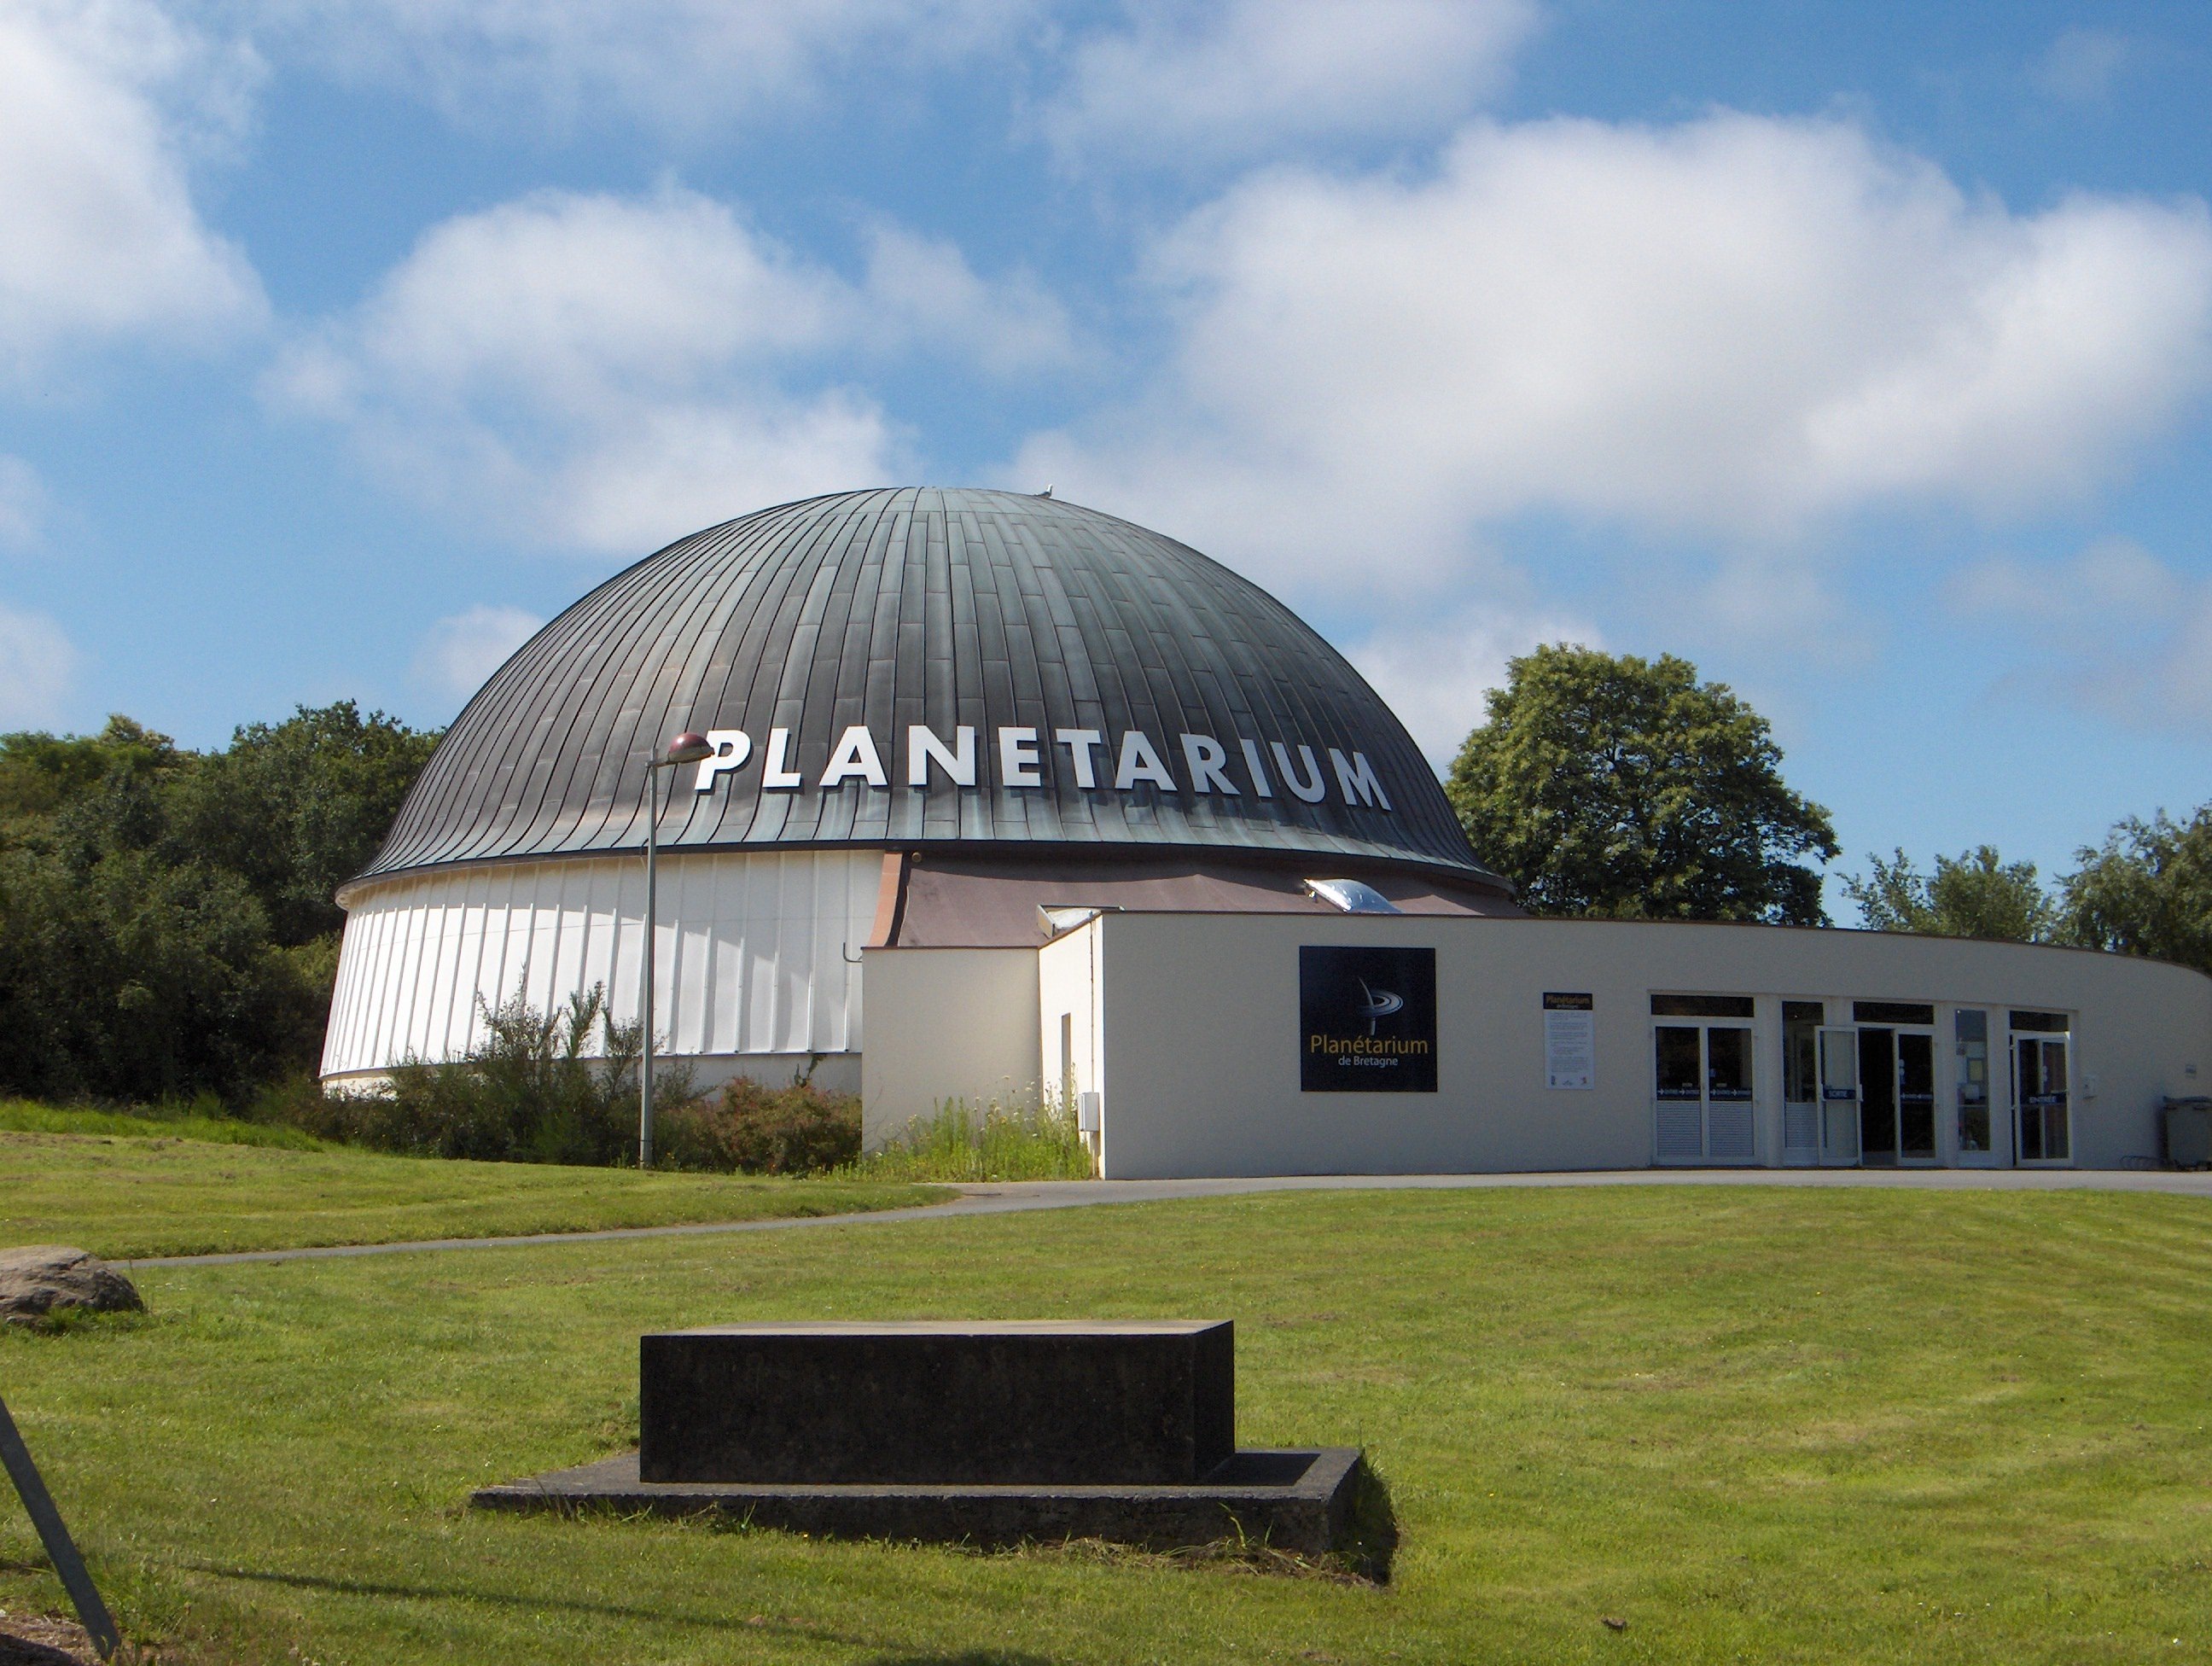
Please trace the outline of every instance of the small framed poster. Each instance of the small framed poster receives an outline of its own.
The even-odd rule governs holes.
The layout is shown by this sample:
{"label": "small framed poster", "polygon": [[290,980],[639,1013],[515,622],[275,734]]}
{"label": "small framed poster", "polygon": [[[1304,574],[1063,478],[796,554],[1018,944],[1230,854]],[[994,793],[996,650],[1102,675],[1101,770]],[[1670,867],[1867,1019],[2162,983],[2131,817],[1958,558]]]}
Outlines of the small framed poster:
{"label": "small framed poster", "polygon": [[1434,948],[1304,945],[1299,949],[1301,1087],[1304,1091],[1437,1091],[1437,1045]]}
{"label": "small framed poster", "polygon": [[1561,1090],[1592,1090],[1595,1085],[1595,1027],[1594,995],[1586,992],[1546,992],[1541,995],[1544,1025],[1545,1063],[1547,1089]]}

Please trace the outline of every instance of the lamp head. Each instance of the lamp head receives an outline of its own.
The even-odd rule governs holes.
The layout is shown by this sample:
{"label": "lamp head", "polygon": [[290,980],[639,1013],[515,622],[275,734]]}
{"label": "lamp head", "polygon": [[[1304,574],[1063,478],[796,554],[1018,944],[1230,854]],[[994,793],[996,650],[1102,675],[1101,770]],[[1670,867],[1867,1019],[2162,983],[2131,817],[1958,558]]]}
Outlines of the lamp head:
{"label": "lamp head", "polygon": [[672,765],[696,763],[714,755],[715,749],[705,736],[695,732],[686,731],[674,736],[668,743],[664,760]]}

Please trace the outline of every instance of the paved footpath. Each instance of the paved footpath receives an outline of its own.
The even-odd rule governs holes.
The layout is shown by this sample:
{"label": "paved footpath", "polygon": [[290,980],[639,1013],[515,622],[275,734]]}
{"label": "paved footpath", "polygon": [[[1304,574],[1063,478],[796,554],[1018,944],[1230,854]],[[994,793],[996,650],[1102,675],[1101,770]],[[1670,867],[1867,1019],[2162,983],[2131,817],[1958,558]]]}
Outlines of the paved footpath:
{"label": "paved footpath", "polygon": [[544,1234],[301,1248],[141,1259],[127,1264],[137,1267],[222,1265],[806,1229],[908,1222],[1102,1205],[1229,1196],[1288,1190],[1433,1190],[1518,1188],[1684,1185],[1871,1187],[1944,1190],[2094,1190],[2154,1192],[2212,1197],[2212,1173],[2163,1170],[1758,1169],[1754,1170],[1646,1170],[1487,1175],[1338,1176],[1164,1180],[1024,1182],[950,1187],[945,1203],[869,1212]]}

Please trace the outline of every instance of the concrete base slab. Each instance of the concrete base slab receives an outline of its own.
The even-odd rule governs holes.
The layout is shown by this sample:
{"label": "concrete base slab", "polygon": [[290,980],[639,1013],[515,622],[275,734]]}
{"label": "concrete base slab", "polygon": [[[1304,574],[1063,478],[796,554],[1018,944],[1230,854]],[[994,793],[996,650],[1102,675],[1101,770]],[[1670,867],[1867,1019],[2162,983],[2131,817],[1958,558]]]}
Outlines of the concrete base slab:
{"label": "concrete base slab", "polygon": [[671,1516],[721,1515],[765,1528],[835,1536],[963,1543],[983,1548],[1093,1538],[1164,1551],[1240,1537],[1305,1557],[1352,1555],[1373,1578],[1387,1566],[1389,1525],[1359,1519],[1362,1489],[1368,1481],[1359,1448],[1240,1450],[1194,1484],[1125,1486],[916,1485],[649,1482],[640,1480],[636,1452],[476,1492],[470,1500],[475,1508],[520,1511],[598,1510]]}

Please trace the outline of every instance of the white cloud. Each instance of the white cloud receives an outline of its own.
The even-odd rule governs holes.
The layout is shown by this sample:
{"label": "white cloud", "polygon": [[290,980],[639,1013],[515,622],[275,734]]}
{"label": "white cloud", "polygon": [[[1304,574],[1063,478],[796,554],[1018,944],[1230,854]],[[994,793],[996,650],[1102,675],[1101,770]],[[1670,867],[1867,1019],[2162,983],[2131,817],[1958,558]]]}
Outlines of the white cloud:
{"label": "white cloud", "polygon": [[1126,28],[1095,34],[1075,47],[1067,81],[1042,112],[1042,131],[1064,162],[1093,154],[1198,167],[1277,154],[1298,142],[1333,138],[1423,137],[1457,121],[1503,82],[1512,54],[1535,27],[1534,0],[1218,0],[1208,4],[1137,0]]}
{"label": "white cloud", "polygon": [[45,614],[20,611],[0,603],[0,726],[11,727],[47,725],[56,721],[62,698],[72,680],[77,653],[62,628]]}
{"label": "white cloud", "polygon": [[2113,474],[2206,386],[2212,356],[2212,228],[2203,204],[2077,197],[2029,215],[1963,194],[1932,166],[1879,149],[1850,124],[1720,115],[1662,130],[1569,120],[1468,129],[1425,178],[1279,171],[1248,179],[1176,229],[1155,254],[1179,331],[1171,364],[1149,399],[1030,442],[1012,472],[1175,527],[1258,575],[1289,581],[1330,579],[1357,560],[1364,581],[1422,582],[1468,564],[1481,527],[1528,513],[1783,550],[1834,517],[1871,505],[1932,498],[2005,511],[2081,492]]}
{"label": "white cloud", "polygon": [[20,457],[0,453],[0,548],[27,549],[38,542],[48,509],[47,496],[43,484],[33,465]]}
{"label": "white cloud", "polygon": [[203,345],[259,321],[266,307],[258,280],[241,253],[202,223],[191,198],[185,163],[193,148],[236,130],[253,72],[252,60],[182,31],[155,7],[133,0],[90,0],[76,4],[19,0],[0,9],[0,379],[32,380],[64,350],[128,337]]}
{"label": "white cloud", "polygon": [[513,606],[479,605],[436,622],[425,635],[415,659],[413,672],[416,679],[443,695],[464,701],[474,694],[500,666],[542,627],[545,621],[526,611]]}
{"label": "white cloud", "polygon": [[2005,630],[2006,657],[2020,668],[2009,681],[2021,690],[2053,690],[2077,706],[2131,727],[2175,729],[2200,739],[2212,723],[2212,581],[2177,572],[2132,539],[2111,537],[2094,542],[2065,561],[2039,563],[1996,556],[1954,577],[1948,588],[1949,599],[1962,613]]}
{"label": "white cloud", "polygon": [[2031,78],[2038,89],[2054,98],[2077,104],[2101,103],[2110,97],[2121,71],[2136,54],[2133,44],[2124,36],[2106,30],[2079,27],[2068,29],[2057,36],[2033,70]]}
{"label": "white cloud", "polygon": [[869,230],[867,268],[860,305],[869,321],[865,331],[892,351],[911,344],[933,342],[963,355],[989,374],[1007,375],[1070,365],[1086,356],[1061,306],[1030,273],[1019,271],[996,283],[988,283],[972,271],[957,246],[947,240],[924,237],[888,223],[878,223]]}
{"label": "white cloud", "polygon": [[838,383],[836,368],[925,352],[1006,373],[1067,360],[1076,350],[1058,308],[1025,277],[987,283],[951,247],[882,226],[871,232],[866,276],[857,283],[792,254],[714,199],[671,185],[641,199],[547,192],[435,226],[355,314],[294,345],[269,380],[278,401],[350,425],[385,472],[422,497],[484,518],[503,531],[592,550],[630,552],[769,501],[884,480],[900,460],[900,438],[873,400]]}
{"label": "white cloud", "polygon": [[524,119],[567,129],[612,112],[678,136],[711,133],[765,113],[787,112],[815,100],[830,81],[856,70],[871,71],[894,94],[920,72],[957,61],[1004,41],[1036,11],[1035,0],[241,0],[259,20],[271,50],[303,57],[349,80],[401,88],[465,125]]}
{"label": "white cloud", "polygon": [[1570,641],[1593,648],[1603,647],[1600,634],[1588,623],[1484,606],[1468,608],[1428,624],[1378,629],[1346,655],[1389,706],[1440,774],[1447,770],[1469,732],[1487,719],[1486,695],[1506,682],[1507,661],[1547,641]]}

